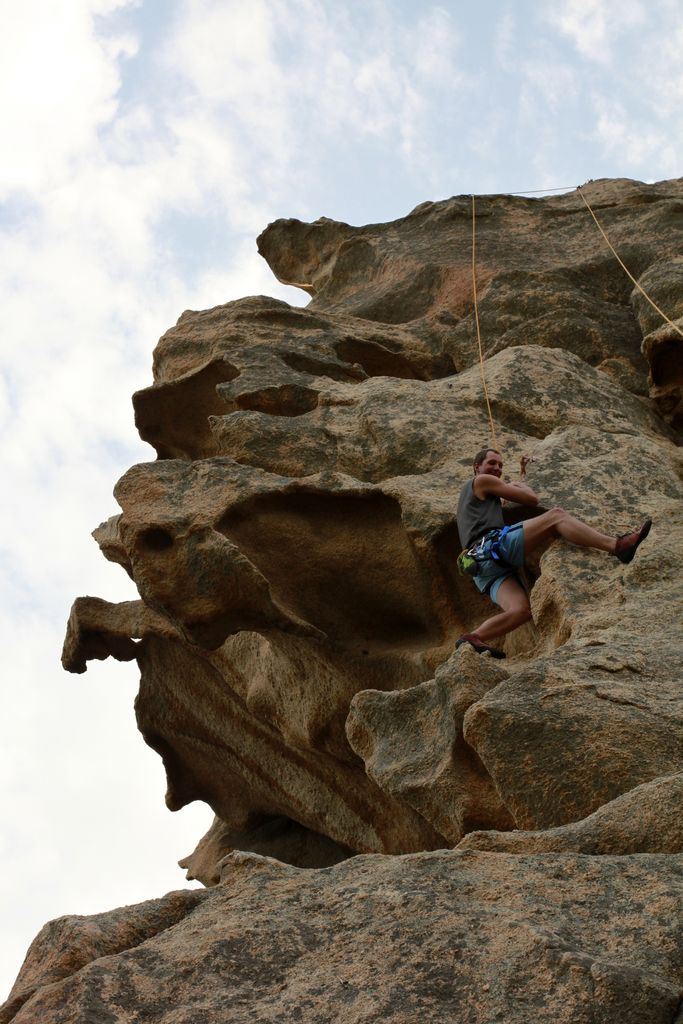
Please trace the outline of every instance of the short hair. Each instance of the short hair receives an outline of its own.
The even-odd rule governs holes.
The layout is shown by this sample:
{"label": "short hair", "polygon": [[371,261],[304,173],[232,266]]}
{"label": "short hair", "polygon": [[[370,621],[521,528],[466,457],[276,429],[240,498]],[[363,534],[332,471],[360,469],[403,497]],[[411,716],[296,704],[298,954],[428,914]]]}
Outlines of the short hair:
{"label": "short hair", "polygon": [[474,457],[473,464],[475,467],[479,465],[485,461],[487,454],[491,451],[499,455],[502,457],[501,452],[491,446],[481,449]]}

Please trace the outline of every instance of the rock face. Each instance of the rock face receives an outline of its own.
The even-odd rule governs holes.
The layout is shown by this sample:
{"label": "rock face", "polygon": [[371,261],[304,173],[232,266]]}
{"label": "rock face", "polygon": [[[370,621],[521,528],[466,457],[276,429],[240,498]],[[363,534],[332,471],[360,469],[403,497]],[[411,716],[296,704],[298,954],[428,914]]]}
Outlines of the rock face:
{"label": "rock face", "polygon": [[[362,856],[325,870],[303,871],[253,855],[233,854],[225,861],[222,885],[208,890],[177,893],[96,919],[64,918],[45,927],[32,946],[32,970],[19,978],[3,1020],[17,1024],[128,1021],[386,1021],[395,1024],[420,1024],[424,1021],[517,1022],[672,1024],[680,1005],[680,969],[683,946],[680,917],[683,906],[682,858],[549,855],[543,857],[443,851],[397,858]],[[101,935],[101,959],[92,958],[96,934]]]}
{"label": "rock face", "polygon": [[[277,221],[259,237],[259,248],[280,280],[300,285],[313,297],[305,309],[259,296],[181,317],[154,350],[154,384],[134,397],[136,424],[159,458],[129,470],[114,490],[122,512],[94,531],[104,555],[122,566],[136,582],[141,601],[117,605],[81,597],[72,608],[63,655],[65,668],[82,673],[89,658],[136,659],[142,674],[135,712],[143,736],[165,761],[170,809],[204,799],[217,814],[213,827],[181,864],[212,891],[179,894],[93,919],[65,919],[40,933],[0,1021],[135,1020],[392,1020],[674,1022],[683,992],[681,898],[683,723],[679,610],[681,589],[681,338],[648,304],[613,258],[577,193],[543,200],[493,196],[477,199],[479,313],[497,441],[509,466],[530,452],[529,481],[546,508],[557,504],[609,534],[623,532],[650,515],[654,531],[631,565],[556,541],[526,562],[534,622],[505,638],[503,664],[454,643],[490,613],[491,604],[454,571],[460,546],[454,512],[472,457],[490,435],[474,335],[470,197],[425,204],[395,223],[356,228],[330,221]],[[683,329],[683,179],[650,185],[625,180],[592,182],[583,190],[625,263],[657,304]],[[510,522],[529,513],[511,507]]]}
{"label": "rock face", "polygon": [[554,828],[528,832],[516,830],[507,832],[485,831],[471,832],[461,840],[457,849],[539,853],[556,852],[576,852],[592,854],[659,853],[677,853],[683,848],[683,772],[667,777],[662,777],[641,785],[606,804],[584,819]]}

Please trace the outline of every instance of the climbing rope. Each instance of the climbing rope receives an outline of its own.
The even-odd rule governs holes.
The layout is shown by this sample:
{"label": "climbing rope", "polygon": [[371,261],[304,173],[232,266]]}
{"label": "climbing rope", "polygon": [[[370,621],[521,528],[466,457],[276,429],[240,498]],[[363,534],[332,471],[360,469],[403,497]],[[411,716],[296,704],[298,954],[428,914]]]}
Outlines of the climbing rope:
{"label": "climbing rope", "polygon": [[622,268],[636,287],[650,304],[671,327],[683,338],[683,332],[660,308],[650,297],[634,277],[621,259],[608,238],[593,210],[584,195],[581,187],[577,185],[577,190],[605,241]]}
{"label": "climbing rope", "polygon": [[[471,194],[472,208],[472,271],[474,310],[481,379],[488,414],[492,446],[497,448],[496,437],[486,379],[478,311],[478,303],[476,283],[476,206],[475,195]],[[581,186],[575,186],[601,234],[617,261],[635,286],[644,297],[659,314],[677,333],[683,337],[683,330],[668,317],[641,286],[619,256],[582,191]],[[509,192],[500,194],[507,195],[520,195],[538,192],[569,191],[569,188],[529,190],[525,192]]]}
{"label": "climbing rope", "polygon": [[488,414],[492,446],[494,450],[498,448],[486,379],[479,321],[476,279],[476,204],[474,193],[471,197],[472,203],[472,274],[474,309],[481,378]]}

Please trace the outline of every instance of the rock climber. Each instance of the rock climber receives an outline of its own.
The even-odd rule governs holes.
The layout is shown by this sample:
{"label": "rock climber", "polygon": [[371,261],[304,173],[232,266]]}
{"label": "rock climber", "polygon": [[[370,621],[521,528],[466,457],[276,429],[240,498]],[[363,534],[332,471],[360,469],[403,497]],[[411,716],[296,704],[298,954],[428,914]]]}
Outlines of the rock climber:
{"label": "rock climber", "polygon": [[[496,658],[505,658],[505,653],[488,645],[490,640],[507,634],[530,619],[531,612],[527,591],[518,570],[523,565],[525,556],[549,539],[559,536],[576,545],[606,551],[625,564],[632,560],[639,545],[647,537],[652,523],[648,518],[639,530],[614,538],[600,532],[573,517],[561,508],[554,508],[526,521],[504,529],[502,505],[505,500],[529,506],[537,506],[539,498],[525,482],[512,483],[502,479],[503,463],[500,453],[491,447],[477,453],[473,462],[474,476],[461,489],[457,511],[457,524],[461,541],[467,551],[485,537],[483,551],[472,565],[474,582],[480,591],[488,595],[502,610],[484,621],[476,630],[459,638],[455,647],[468,643],[479,653],[489,653]],[[524,476],[529,459],[525,456],[521,461],[521,475]],[[501,560],[493,558],[492,547]]]}

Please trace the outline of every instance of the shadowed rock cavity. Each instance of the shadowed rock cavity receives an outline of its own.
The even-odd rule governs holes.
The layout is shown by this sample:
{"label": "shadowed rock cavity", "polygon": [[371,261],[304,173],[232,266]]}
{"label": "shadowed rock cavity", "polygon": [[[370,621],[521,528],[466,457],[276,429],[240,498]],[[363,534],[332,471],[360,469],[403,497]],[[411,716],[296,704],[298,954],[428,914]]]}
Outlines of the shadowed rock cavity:
{"label": "shadowed rock cavity", "polygon": [[[117,605],[84,597],[72,609],[63,654],[65,668],[83,673],[90,658],[136,659],[142,676],[135,709],[140,732],[165,761],[170,809],[203,799],[217,814],[213,827],[182,864],[213,891],[166,904],[48,927],[33,950],[0,1020],[64,1022],[86,1012],[133,1021],[148,1011],[161,1021],[207,1013],[219,1020],[310,1015],[403,1021],[443,1019],[671,1024],[681,1012],[680,774],[683,770],[683,697],[677,617],[681,574],[680,344],[615,262],[577,193],[540,200],[488,195],[477,199],[478,285],[486,374],[497,440],[511,476],[522,453],[532,455],[527,478],[545,508],[560,506],[612,537],[652,517],[653,532],[631,564],[555,540],[526,560],[534,621],[500,642],[508,660],[495,663],[454,642],[492,612],[491,603],[453,569],[460,545],[454,511],[474,453],[490,439],[473,323],[470,196],[425,204],[388,226],[276,221],[259,237],[259,247],[277,276],[313,296],[305,309],[259,295],[181,317],[155,348],[153,385],[134,396],[136,424],[159,458],[128,470],[115,489],[121,512],[94,531],[104,554],[131,575],[142,599]],[[676,324],[683,313],[680,255],[683,180],[644,184],[621,180],[591,182],[583,190],[634,276]],[[59,947],[79,948],[84,931],[93,941],[75,957]],[[529,511],[507,508],[511,522]],[[459,852],[429,852],[462,843]]]}
{"label": "shadowed rock cavity", "polygon": [[662,259],[647,269],[638,282],[674,325],[666,323],[638,289],[633,289],[631,301],[643,335],[642,351],[649,364],[649,392],[661,414],[679,433],[683,427],[683,291],[680,286],[683,275],[683,256],[678,255],[670,259]]}
{"label": "shadowed rock cavity", "polygon": [[217,391],[217,385],[234,379],[239,376],[239,371],[222,357],[196,370],[192,370],[184,376],[159,387],[155,386],[137,392],[133,397],[135,413],[135,423],[141,438],[157,449],[159,458],[182,458],[188,450],[199,450],[205,440],[207,417],[222,412],[224,405]]}
{"label": "shadowed rock cavity", "polygon": [[348,858],[354,852],[324,836],[305,828],[298,823],[283,817],[270,817],[246,830],[231,829],[219,818],[215,818],[212,826],[191,854],[179,861],[180,867],[187,869],[188,880],[198,880],[208,887],[220,883],[222,869],[229,854],[236,850],[263,854],[299,868],[313,868],[328,867]]}
{"label": "shadowed rock cavity", "polygon": [[[429,648],[439,643],[440,629],[430,606],[429,586],[403,524],[399,504],[388,496],[372,492],[365,495],[318,494],[301,491],[277,495],[260,495],[229,510],[218,527],[257,566],[270,583],[279,603],[295,612],[303,620],[310,621],[335,641],[371,649]],[[301,579],[301,552],[306,552],[305,579]]]}

